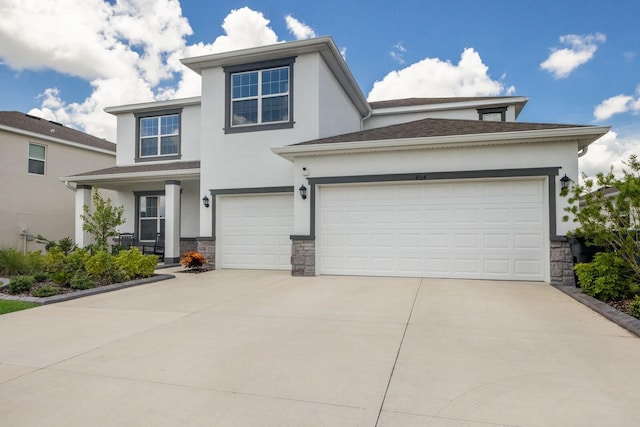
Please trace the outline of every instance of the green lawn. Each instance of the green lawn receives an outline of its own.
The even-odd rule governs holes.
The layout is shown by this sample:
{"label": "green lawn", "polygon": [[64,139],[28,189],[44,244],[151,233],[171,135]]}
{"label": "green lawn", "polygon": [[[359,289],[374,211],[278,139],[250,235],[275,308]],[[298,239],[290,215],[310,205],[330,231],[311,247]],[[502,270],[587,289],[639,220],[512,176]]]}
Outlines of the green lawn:
{"label": "green lawn", "polygon": [[14,301],[0,300],[0,315],[12,312],[31,308],[39,306],[39,304],[29,302],[19,301]]}

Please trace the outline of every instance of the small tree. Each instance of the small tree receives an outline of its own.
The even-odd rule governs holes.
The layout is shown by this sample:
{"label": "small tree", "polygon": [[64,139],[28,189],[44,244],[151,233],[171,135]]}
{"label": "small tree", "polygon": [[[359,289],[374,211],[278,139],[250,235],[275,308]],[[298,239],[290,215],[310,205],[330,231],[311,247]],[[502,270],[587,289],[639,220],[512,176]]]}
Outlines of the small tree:
{"label": "small tree", "polygon": [[88,205],[83,206],[84,213],[81,217],[83,221],[83,230],[88,232],[94,237],[96,249],[106,251],[108,246],[108,238],[118,236],[117,227],[125,223],[123,216],[124,212],[124,206],[114,207],[111,203],[111,199],[103,199],[98,190],[96,188],[92,196],[94,210],[91,213]]}
{"label": "small tree", "polygon": [[[636,155],[631,155],[628,161],[623,163],[630,169],[623,171],[623,176],[617,179],[613,173],[613,168],[607,173],[598,173],[595,180],[585,178],[584,185],[575,185],[563,191],[563,196],[569,196],[568,202],[572,205],[564,209],[571,214],[564,217],[564,221],[572,220],[580,225],[571,234],[584,237],[589,243],[609,248],[625,262],[639,279],[640,277],[640,162]],[[615,188],[613,192],[605,190]]]}

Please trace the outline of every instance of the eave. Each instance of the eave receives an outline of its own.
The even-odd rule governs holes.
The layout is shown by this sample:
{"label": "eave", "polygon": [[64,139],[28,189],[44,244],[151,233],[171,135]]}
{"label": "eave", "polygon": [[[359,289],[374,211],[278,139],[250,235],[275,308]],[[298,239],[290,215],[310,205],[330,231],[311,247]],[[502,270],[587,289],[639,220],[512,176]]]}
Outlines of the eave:
{"label": "eave", "polygon": [[385,140],[344,142],[320,144],[300,144],[273,148],[271,151],[291,161],[298,157],[363,153],[368,152],[379,152],[455,148],[484,145],[497,145],[539,142],[577,142],[579,151],[607,133],[611,127],[603,126],[590,126],[588,127],[578,127],[508,132],[499,132],[478,134],[454,135]]}
{"label": "eave", "polygon": [[110,155],[116,157],[115,144],[113,151],[89,145],[71,141],[59,138],[51,137],[38,133],[24,130],[13,127],[2,125],[0,125],[0,130],[27,137],[28,138],[42,140],[81,149]]}

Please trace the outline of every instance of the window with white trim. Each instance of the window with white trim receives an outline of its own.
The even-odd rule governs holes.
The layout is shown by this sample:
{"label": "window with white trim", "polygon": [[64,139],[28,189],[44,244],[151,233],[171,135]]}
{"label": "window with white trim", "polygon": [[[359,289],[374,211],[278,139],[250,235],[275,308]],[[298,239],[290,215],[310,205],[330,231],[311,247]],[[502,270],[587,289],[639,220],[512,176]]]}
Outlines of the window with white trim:
{"label": "window with white trim", "polygon": [[46,148],[44,145],[29,143],[28,162],[28,173],[32,174],[45,175],[46,153]]}
{"label": "window with white trim", "polygon": [[269,61],[226,67],[226,121],[225,132],[230,133],[274,129],[280,129],[293,127],[293,69],[294,57]]}

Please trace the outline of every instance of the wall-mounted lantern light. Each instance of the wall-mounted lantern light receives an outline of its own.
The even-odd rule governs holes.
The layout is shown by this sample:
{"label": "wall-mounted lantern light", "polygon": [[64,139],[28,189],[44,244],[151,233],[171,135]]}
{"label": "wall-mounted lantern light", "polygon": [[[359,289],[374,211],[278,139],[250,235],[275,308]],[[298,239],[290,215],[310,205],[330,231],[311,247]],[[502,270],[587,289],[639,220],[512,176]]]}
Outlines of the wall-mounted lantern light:
{"label": "wall-mounted lantern light", "polygon": [[210,206],[210,202],[209,198],[205,195],[202,199],[203,204],[205,208],[208,208]]}
{"label": "wall-mounted lantern light", "polygon": [[564,190],[569,188],[569,185],[571,181],[571,180],[566,174],[560,179],[561,185],[561,189]]}
{"label": "wall-mounted lantern light", "polygon": [[303,185],[301,185],[301,187],[299,189],[300,194],[302,199],[305,200],[307,197],[307,188]]}

